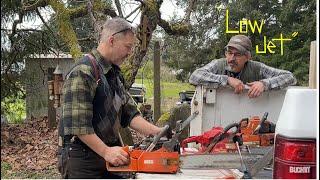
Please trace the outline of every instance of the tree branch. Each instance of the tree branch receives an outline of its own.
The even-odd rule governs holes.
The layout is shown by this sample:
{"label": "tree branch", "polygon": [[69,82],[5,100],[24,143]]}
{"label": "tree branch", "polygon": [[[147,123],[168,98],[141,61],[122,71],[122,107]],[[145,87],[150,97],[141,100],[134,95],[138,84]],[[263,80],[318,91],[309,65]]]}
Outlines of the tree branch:
{"label": "tree branch", "polygon": [[116,5],[117,11],[118,9],[119,17],[123,18],[123,15],[120,2],[119,0],[114,0],[114,1]]}
{"label": "tree branch", "polygon": [[30,5],[23,4],[25,3],[23,1],[25,0],[21,0],[22,4],[22,9],[27,12],[28,11],[33,11],[37,9],[39,7],[44,7],[48,5],[48,3],[49,5],[48,0],[37,0],[34,4]]}
{"label": "tree branch", "polygon": [[70,16],[69,12],[65,7],[63,3],[59,1],[50,1],[50,4],[53,9],[57,14],[57,21],[56,19],[59,28],[59,32],[61,36],[61,37],[67,44],[70,50],[70,54],[75,58],[76,58],[80,57],[82,53],[80,47],[80,46],[77,40],[76,33],[73,28],[70,20]]}
{"label": "tree branch", "polygon": [[87,11],[91,19],[92,27],[94,28],[94,32],[95,32],[93,36],[94,36],[93,38],[95,41],[96,42],[100,41],[99,40],[99,31],[100,33],[96,18],[95,17],[93,13],[93,7],[92,0],[88,0],[87,7]]}
{"label": "tree branch", "polygon": [[95,39],[92,37],[84,37],[86,38],[81,38],[77,40],[79,41],[91,41]]}
{"label": "tree branch", "polygon": [[[116,17],[117,15],[116,11],[110,6],[103,4],[102,5],[95,0],[96,1],[90,2],[91,4],[92,2],[92,9],[94,9],[98,11],[103,11],[103,13],[112,17]],[[86,15],[89,13],[88,10],[87,5],[81,5],[81,6],[76,8],[68,9],[68,12],[70,16],[70,19],[72,19],[85,16]],[[89,2],[90,0],[87,2],[90,3]]]}
{"label": "tree branch", "polygon": [[36,10],[35,10],[37,14],[41,20],[42,22],[49,31],[54,35],[54,33],[51,29],[47,24],[39,11],[37,7]]}
{"label": "tree branch", "polygon": [[58,40],[58,38],[54,32],[52,30],[47,24],[39,11],[37,7],[36,12],[37,14],[40,18],[43,23],[51,33],[54,37],[55,39],[55,41],[54,41],[58,48],[59,46],[60,48],[60,45],[57,40]]}
{"label": "tree branch", "polygon": [[193,10],[195,6],[197,0],[189,0],[188,3],[188,7],[187,7],[184,19],[184,22],[188,23],[190,20],[191,13]]}
{"label": "tree branch", "polygon": [[158,23],[158,25],[164,29],[166,33],[167,32],[170,35],[187,35],[189,32],[190,28],[189,24],[185,23],[182,23],[170,24],[166,21],[162,19],[160,19]]}
{"label": "tree branch", "polygon": [[136,8],[130,13],[125,17],[123,18],[125,19],[129,18],[131,15],[141,8],[141,5],[140,5]]}
{"label": "tree branch", "polygon": [[[15,31],[16,33],[21,32],[28,32],[32,31],[37,32],[43,32],[43,30],[33,29],[16,29]],[[1,31],[12,32],[12,29],[3,29],[2,27]]]}
{"label": "tree branch", "polygon": [[9,38],[12,44],[13,44],[13,36],[17,33],[16,28],[18,24],[22,23],[22,21],[24,13],[25,12],[21,11],[17,14],[19,15],[19,19],[18,20],[14,20],[13,24],[12,25],[12,32],[9,36]]}

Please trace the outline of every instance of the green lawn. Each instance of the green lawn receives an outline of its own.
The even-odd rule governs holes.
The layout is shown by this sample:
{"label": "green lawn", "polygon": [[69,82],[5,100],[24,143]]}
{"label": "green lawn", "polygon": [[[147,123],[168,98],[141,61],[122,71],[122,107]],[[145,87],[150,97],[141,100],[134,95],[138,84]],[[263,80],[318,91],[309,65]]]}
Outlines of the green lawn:
{"label": "green lawn", "polygon": [[[161,89],[161,97],[166,98],[179,98],[179,92],[184,91],[191,90],[195,90],[195,87],[189,84],[190,83],[172,82],[165,82],[161,81],[160,83]],[[149,79],[145,79],[144,78],[143,83],[147,90],[146,97],[148,99],[153,98],[153,80]],[[136,79],[135,83],[143,84],[142,83],[142,79]]]}
{"label": "green lawn", "polygon": [[57,166],[53,166],[49,167],[45,170],[15,170],[13,171],[10,164],[6,162],[2,161],[1,162],[1,179],[60,179],[61,177],[56,167]]}

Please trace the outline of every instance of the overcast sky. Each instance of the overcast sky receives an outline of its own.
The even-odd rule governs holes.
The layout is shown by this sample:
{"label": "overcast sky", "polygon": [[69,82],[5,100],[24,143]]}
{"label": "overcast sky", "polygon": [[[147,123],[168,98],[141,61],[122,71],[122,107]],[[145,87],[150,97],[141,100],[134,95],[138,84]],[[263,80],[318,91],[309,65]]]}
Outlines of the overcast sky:
{"label": "overcast sky", "polygon": [[[183,16],[184,14],[184,10],[177,7],[175,3],[175,0],[164,0],[160,9],[162,19],[168,20],[171,19],[174,15]],[[20,29],[29,28],[41,28],[42,23],[40,19],[40,18],[37,17],[33,20],[25,21],[17,27]],[[133,10],[137,7],[138,2],[135,2],[135,4],[126,4],[123,8],[122,6],[123,10],[124,16],[128,15]],[[131,23],[135,26],[139,25],[140,17],[140,12],[138,15],[138,11],[132,15],[127,19],[131,21],[134,19],[133,23]],[[41,9],[41,13],[45,20],[46,20],[50,19],[52,12],[53,12],[51,8]],[[9,27],[11,27],[12,23],[9,23]]]}

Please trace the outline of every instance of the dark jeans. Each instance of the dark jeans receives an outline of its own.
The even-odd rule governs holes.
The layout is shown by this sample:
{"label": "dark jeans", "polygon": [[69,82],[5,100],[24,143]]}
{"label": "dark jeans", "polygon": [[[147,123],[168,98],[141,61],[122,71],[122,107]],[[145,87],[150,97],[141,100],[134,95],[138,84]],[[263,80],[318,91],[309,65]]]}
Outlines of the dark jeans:
{"label": "dark jeans", "polygon": [[64,148],[59,148],[58,153],[58,168],[63,178],[80,179],[90,179],[101,178],[106,179],[110,178],[114,179],[123,178],[123,176],[113,174],[107,171],[106,167],[106,163],[104,159],[92,150],[86,146],[82,144],[78,143],[73,143],[69,144],[66,144]]}

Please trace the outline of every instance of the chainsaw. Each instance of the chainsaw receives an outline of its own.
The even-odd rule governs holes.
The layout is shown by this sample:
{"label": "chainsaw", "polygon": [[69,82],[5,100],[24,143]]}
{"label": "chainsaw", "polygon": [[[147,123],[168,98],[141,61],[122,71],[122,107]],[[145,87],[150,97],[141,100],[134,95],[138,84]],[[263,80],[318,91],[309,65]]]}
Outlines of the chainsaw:
{"label": "chainsaw", "polygon": [[[194,142],[201,145],[197,153],[212,153],[227,152],[236,150],[234,143],[236,140],[241,145],[243,144],[242,141],[241,133],[239,133],[239,124],[237,123],[232,123],[224,128],[220,127],[214,127],[210,130],[203,133],[202,135],[198,136],[192,136],[182,141],[180,145],[183,153],[187,152],[185,149],[188,143]],[[233,128],[237,128],[236,129],[235,131],[230,130]]]}
{"label": "chainsaw", "polygon": [[[262,146],[269,146],[273,144],[274,135],[275,129],[275,125],[267,120],[268,113],[266,112],[263,116],[261,120],[258,116],[254,116],[250,118],[241,119],[239,123],[233,123],[224,128],[220,127],[214,127],[210,130],[205,132],[199,136],[192,136],[182,141],[180,146],[181,146],[183,153],[188,153],[185,149],[188,143],[194,142],[202,145],[197,153],[206,153],[233,152],[237,150],[237,147],[235,146],[235,142],[238,142],[239,145]],[[237,129],[235,131],[231,131],[232,127]]]}
{"label": "chainsaw", "polygon": [[[176,173],[179,169],[179,158],[180,148],[178,138],[182,131],[200,112],[196,111],[184,121],[177,121],[177,125],[175,129],[175,133],[170,140],[164,140],[160,138],[169,130],[169,125],[164,126],[161,132],[155,137],[154,137],[152,142],[148,145],[142,143],[141,145],[130,149],[128,145],[122,148],[129,154],[129,164],[121,166],[113,166],[108,163],[106,164],[108,172],[138,172],[161,173]],[[159,141],[161,145],[159,148]]]}
{"label": "chainsaw", "polygon": [[244,145],[257,146],[269,146],[273,144],[274,140],[275,124],[269,121],[267,121],[268,114],[266,111],[261,119],[257,116],[253,116],[253,117],[249,119],[247,118],[243,119],[239,122],[240,130],[241,135],[242,133],[243,143]]}

